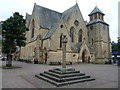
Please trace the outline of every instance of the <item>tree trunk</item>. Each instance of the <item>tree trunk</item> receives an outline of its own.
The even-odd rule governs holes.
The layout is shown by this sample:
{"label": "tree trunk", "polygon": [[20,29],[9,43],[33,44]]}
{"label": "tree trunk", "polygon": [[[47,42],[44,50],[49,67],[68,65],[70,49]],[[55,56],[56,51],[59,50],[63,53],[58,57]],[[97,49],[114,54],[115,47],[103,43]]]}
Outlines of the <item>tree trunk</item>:
{"label": "tree trunk", "polygon": [[12,66],[12,56],[9,52],[9,54],[7,54],[6,66],[10,66],[8,67]]}

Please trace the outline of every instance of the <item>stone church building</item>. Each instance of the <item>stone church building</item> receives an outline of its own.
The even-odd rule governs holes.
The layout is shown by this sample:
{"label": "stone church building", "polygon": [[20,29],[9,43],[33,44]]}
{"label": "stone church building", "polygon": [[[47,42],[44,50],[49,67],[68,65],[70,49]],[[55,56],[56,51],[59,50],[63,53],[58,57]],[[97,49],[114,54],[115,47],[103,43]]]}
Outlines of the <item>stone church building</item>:
{"label": "stone church building", "polygon": [[20,54],[20,59],[27,60],[37,60],[41,62],[47,61],[47,63],[52,62],[61,62],[62,60],[62,47],[63,47],[62,43],[62,39],[63,35],[67,35],[68,41],[66,47],[66,60],[75,63],[80,62],[84,63],[95,62],[102,62],[102,63],[110,59],[111,59],[111,42],[109,32],[109,24],[107,24],[104,20],[104,16],[105,14],[97,7],[94,8],[92,12],[87,16],[91,17],[89,22],[84,21],[82,14],[77,3],[72,7],[62,13],[53,10],[40,6],[35,3],[33,8],[32,15],[26,14],[26,27],[30,30],[26,32],[26,45],[25,47],[21,47]]}

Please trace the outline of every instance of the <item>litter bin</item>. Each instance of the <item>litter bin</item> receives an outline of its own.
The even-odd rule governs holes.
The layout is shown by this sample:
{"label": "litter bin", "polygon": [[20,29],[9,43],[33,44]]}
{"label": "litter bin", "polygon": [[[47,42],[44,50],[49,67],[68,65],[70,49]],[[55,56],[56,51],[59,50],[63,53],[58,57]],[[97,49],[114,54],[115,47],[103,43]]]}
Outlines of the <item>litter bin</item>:
{"label": "litter bin", "polygon": [[36,58],[34,61],[34,64],[38,64],[38,60]]}

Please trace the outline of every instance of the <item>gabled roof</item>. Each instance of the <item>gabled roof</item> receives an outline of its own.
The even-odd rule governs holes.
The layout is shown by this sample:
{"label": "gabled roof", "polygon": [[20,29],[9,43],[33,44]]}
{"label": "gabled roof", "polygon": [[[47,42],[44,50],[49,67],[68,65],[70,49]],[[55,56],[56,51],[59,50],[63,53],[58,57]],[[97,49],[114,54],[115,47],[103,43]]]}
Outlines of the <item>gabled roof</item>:
{"label": "gabled roof", "polygon": [[61,19],[65,21],[67,20],[71,13],[74,8],[77,4],[73,6],[62,13],[62,15]]}
{"label": "gabled roof", "polygon": [[37,12],[39,20],[39,23],[40,27],[46,28],[50,29],[55,23],[59,22],[60,18],[61,20],[61,15],[63,14],[60,13],[49,9],[35,4],[35,9]]}
{"label": "gabled roof", "polygon": [[104,15],[106,15],[96,6],[93,10],[88,16],[92,16],[91,15],[96,13],[100,13]]}
{"label": "gabled roof", "polygon": [[53,25],[51,27],[48,31],[43,37],[42,40],[44,40],[50,38],[53,34],[57,28],[59,24],[59,23],[60,22],[56,23]]}
{"label": "gabled roof", "polygon": [[94,54],[95,53],[93,47],[89,46],[88,47],[88,48],[90,52],[90,53]]}
{"label": "gabled roof", "polygon": [[[57,28],[60,22],[60,19],[59,22],[53,24],[50,28],[48,32],[44,35],[42,39],[44,40],[45,39],[50,38]],[[70,15],[72,11],[77,4],[75,5],[62,13],[61,16],[62,14],[61,19],[62,20],[66,21]]]}
{"label": "gabled roof", "polygon": [[82,44],[82,42],[80,43],[72,44],[71,46],[71,50],[74,52],[79,52],[81,48]]}

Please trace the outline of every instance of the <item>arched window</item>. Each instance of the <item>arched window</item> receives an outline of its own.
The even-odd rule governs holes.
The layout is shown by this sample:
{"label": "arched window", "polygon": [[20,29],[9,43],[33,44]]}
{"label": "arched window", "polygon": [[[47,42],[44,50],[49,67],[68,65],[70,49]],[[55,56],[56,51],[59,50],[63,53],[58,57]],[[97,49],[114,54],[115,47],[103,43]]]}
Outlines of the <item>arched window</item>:
{"label": "arched window", "polygon": [[74,27],[71,27],[70,29],[70,33],[71,41],[74,42],[74,29],[75,31]]}
{"label": "arched window", "polygon": [[97,19],[97,14],[98,13],[94,14],[94,18]]}
{"label": "arched window", "polygon": [[62,48],[62,35],[61,33],[60,40],[60,48]]}
{"label": "arched window", "polygon": [[32,29],[31,38],[35,37],[34,36],[34,34],[35,22],[33,18],[32,23]]}
{"label": "arched window", "polygon": [[78,33],[78,42],[82,42],[82,29],[80,29]]}

